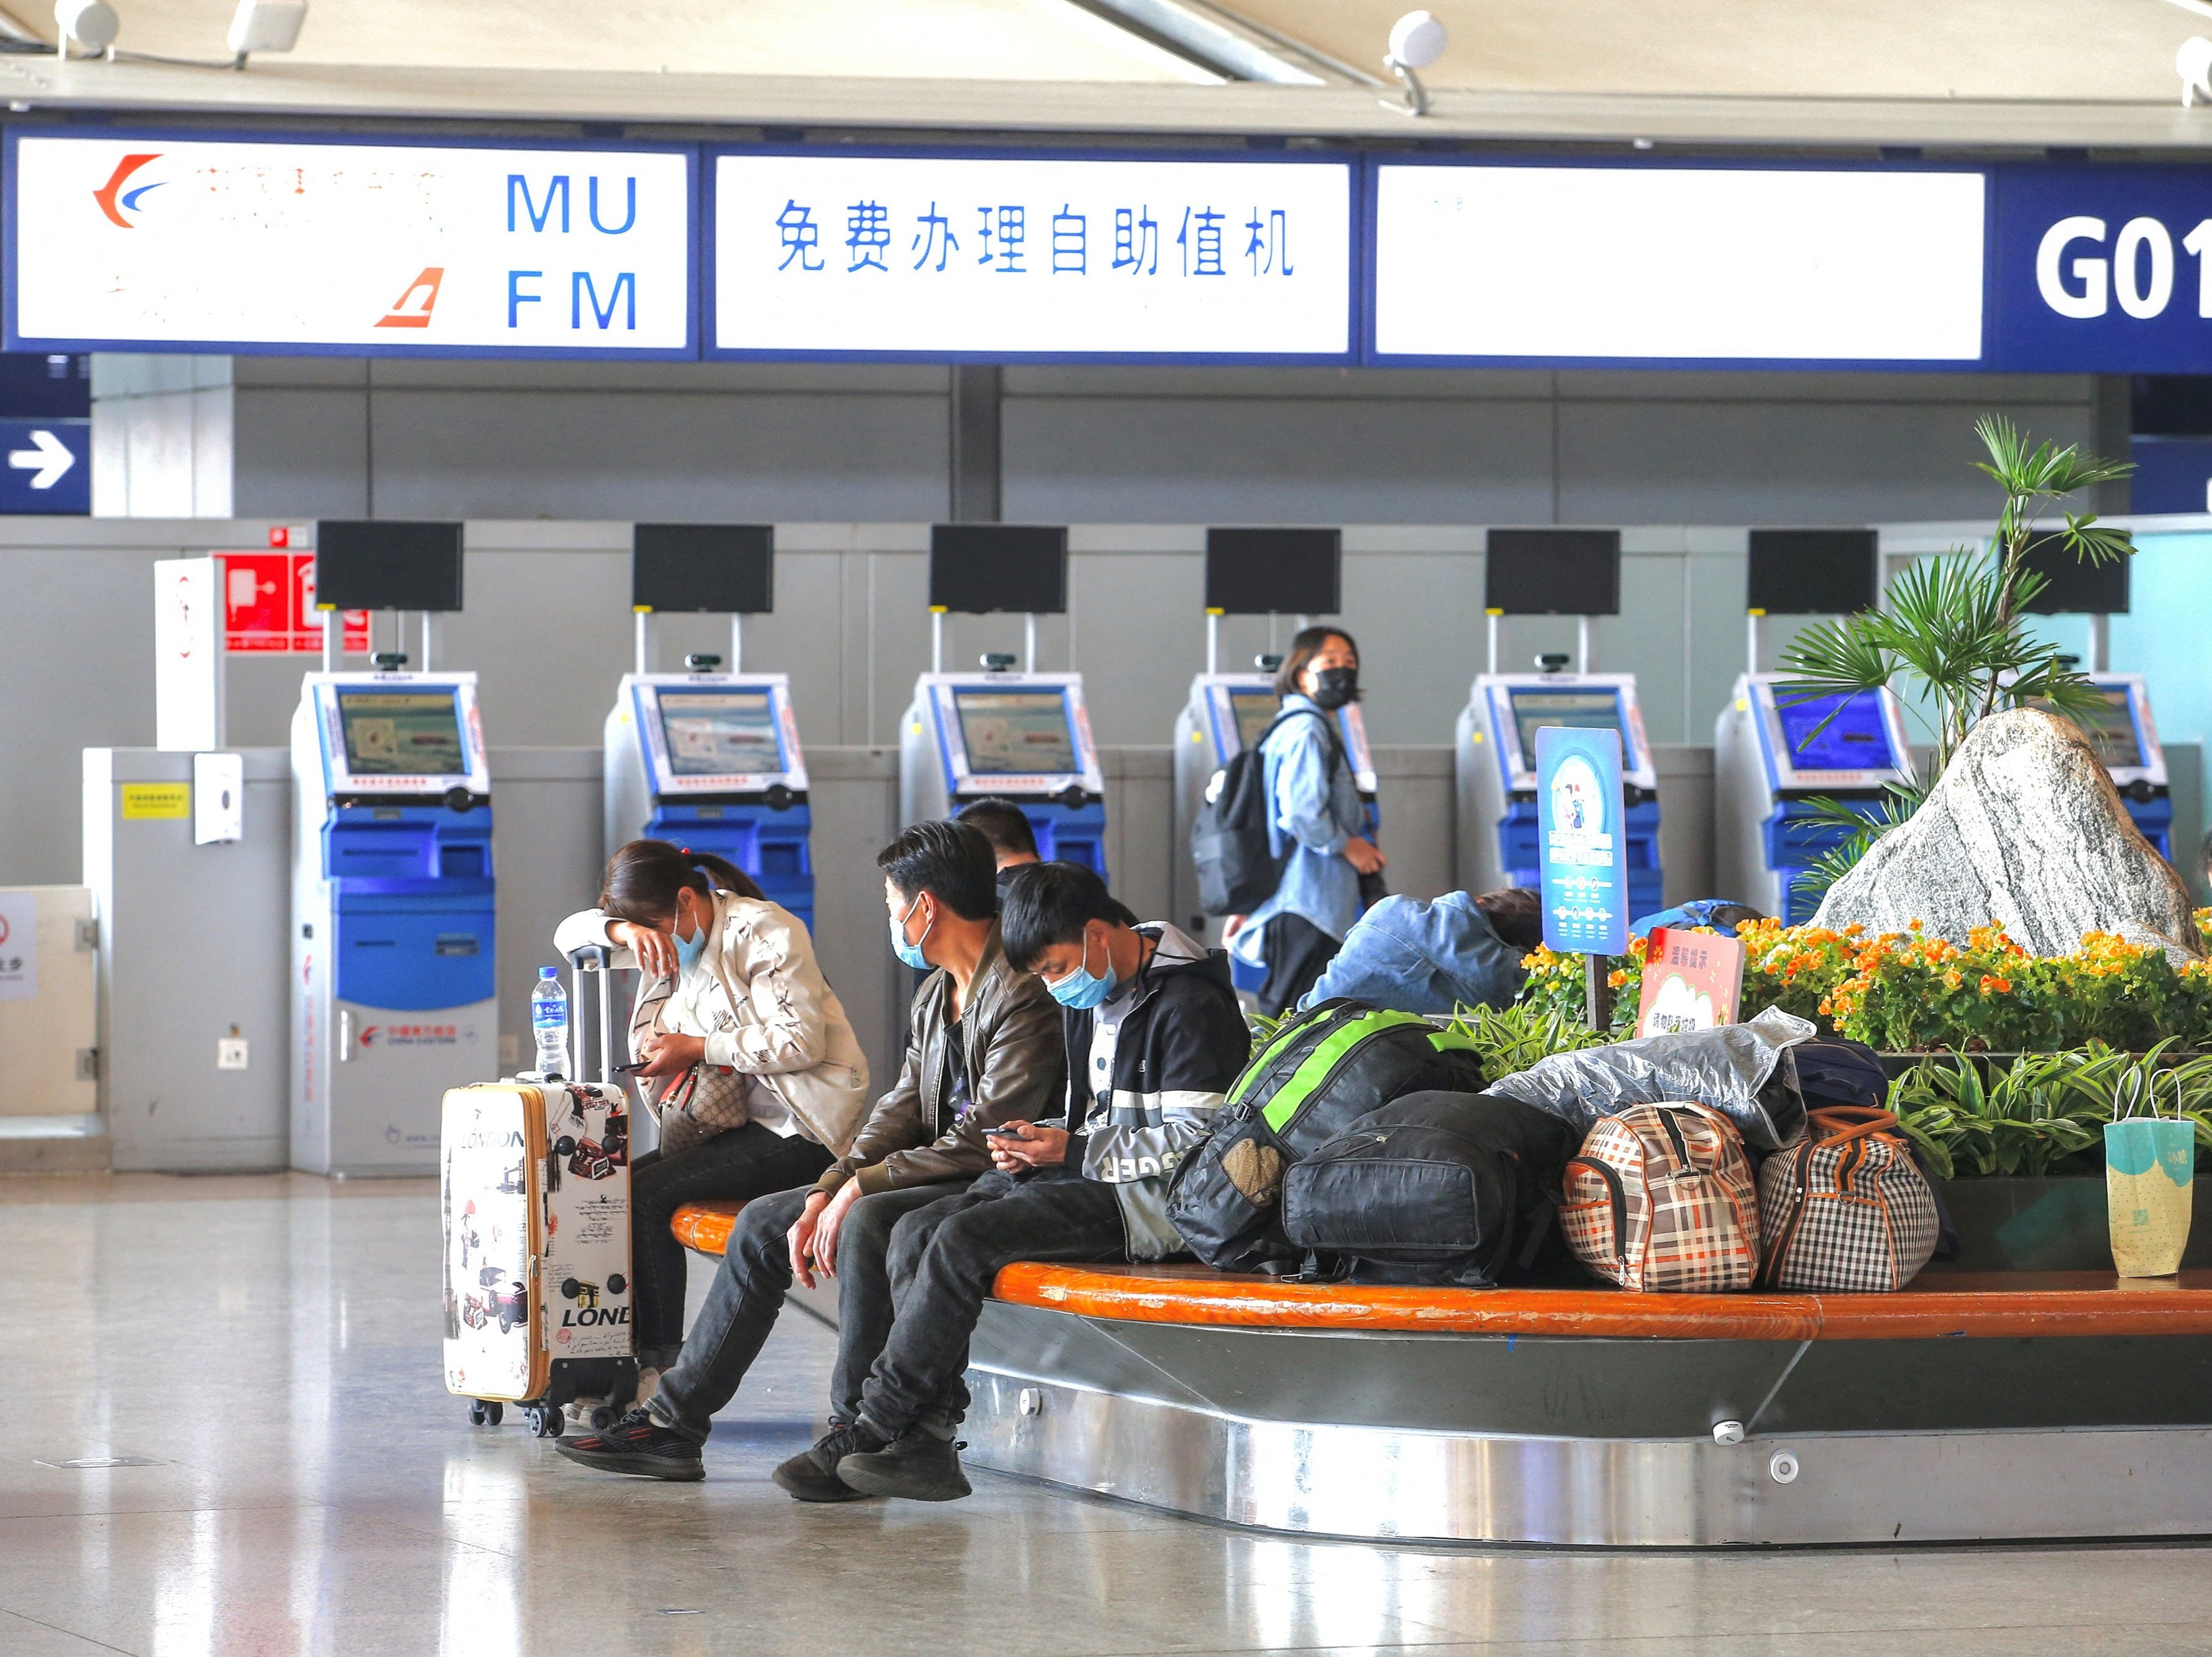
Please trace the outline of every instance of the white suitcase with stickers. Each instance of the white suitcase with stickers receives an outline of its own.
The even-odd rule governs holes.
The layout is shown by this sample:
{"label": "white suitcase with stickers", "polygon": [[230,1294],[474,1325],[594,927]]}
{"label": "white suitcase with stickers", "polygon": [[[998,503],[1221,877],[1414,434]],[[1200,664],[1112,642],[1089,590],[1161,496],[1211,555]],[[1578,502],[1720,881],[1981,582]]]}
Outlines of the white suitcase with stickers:
{"label": "white suitcase with stickers", "polygon": [[565,1405],[580,1398],[602,1401],[592,1423],[604,1426],[635,1398],[637,1377],[632,1335],[629,1102],[612,1075],[608,951],[592,948],[573,958],[571,1071],[584,1071],[586,982],[594,985],[599,1013],[601,1081],[592,1084],[532,1075],[450,1090],[444,1096],[441,1169],[444,1227],[445,1366],[448,1391],[469,1399],[472,1423],[498,1424],[507,1403],[519,1403],[537,1436],[559,1436]]}

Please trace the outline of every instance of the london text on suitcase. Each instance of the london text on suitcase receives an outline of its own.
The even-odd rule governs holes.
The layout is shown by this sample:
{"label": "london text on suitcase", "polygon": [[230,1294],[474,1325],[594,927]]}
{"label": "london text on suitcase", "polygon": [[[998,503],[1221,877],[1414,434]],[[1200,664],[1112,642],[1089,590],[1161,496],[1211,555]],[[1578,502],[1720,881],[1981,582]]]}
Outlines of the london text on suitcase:
{"label": "london text on suitcase", "polygon": [[602,1077],[596,1085],[532,1075],[449,1090],[443,1098],[441,1166],[445,1289],[444,1363],[449,1392],[471,1399],[470,1418],[479,1425],[500,1422],[505,1403],[522,1403],[529,1426],[540,1436],[558,1436],[565,1404],[580,1398],[605,1400],[610,1411],[632,1397],[636,1378],[632,1333],[628,1099],[612,1078],[607,951],[592,949],[575,957],[571,1071],[582,1071],[584,985],[596,982]]}

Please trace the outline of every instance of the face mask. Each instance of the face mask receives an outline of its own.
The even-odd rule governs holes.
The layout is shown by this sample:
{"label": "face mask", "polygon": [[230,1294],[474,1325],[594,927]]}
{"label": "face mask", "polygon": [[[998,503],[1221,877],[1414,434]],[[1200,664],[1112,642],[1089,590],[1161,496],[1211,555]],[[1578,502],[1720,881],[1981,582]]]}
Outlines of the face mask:
{"label": "face mask", "polygon": [[1321,708],[1334,711],[1358,699],[1358,671],[1356,668],[1331,667],[1317,671],[1316,674],[1316,688],[1311,698]]}
{"label": "face mask", "polygon": [[890,920],[889,924],[892,948],[898,959],[908,967],[918,970],[927,970],[929,966],[921,947],[933,926],[933,916],[923,932],[922,939],[910,943],[905,938],[904,929],[923,899],[917,895],[905,913]]}
{"label": "face mask", "polygon": [[679,973],[687,973],[702,959],[708,938],[708,929],[702,919],[695,935],[690,940],[678,936],[674,940]]}
{"label": "face mask", "polygon": [[1119,981],[1109,956],[1103,976],[1093,975],[1088,969],[1089,935],[1085,930],[1084,963],[1063,978],[1047,984],[1048,991],[1057,1003],[1073,1011],[1096,1009],[1111,996]]}

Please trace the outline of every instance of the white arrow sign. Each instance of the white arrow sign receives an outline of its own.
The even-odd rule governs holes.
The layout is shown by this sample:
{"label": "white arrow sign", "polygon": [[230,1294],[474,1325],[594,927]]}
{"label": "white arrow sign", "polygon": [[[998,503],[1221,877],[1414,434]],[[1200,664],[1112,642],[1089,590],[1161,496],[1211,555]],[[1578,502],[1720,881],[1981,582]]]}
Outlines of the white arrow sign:
{"label": "white arrow sign", "polygon": [[50,489],[76,464],[74,453],[48,430],[34,428],[30,434],[33,448],[9,452],[7,458],[9,469],[33,470],[35,474],[29,481],[29,488],[39,491]]}

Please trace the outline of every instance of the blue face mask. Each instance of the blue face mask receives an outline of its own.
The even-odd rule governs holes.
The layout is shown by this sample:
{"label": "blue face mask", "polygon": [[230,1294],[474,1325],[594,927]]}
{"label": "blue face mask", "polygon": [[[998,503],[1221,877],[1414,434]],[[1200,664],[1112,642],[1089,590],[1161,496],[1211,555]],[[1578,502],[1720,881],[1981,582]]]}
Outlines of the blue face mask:
{"label": "blue face mask", "polygon": [[1111,997],[1119,981],[1109,955],[1103,975],[1094,975],[1088,970],[1089,935],[1085,931],[1084,962],[1075,970],[1059,980],[1049,982],[1046,986],[1055,1001],[1065,1007],[1078,1011],[1096,1009]]}
{"label": "blue face mask", "polygon": [[921,946],[933,926],[933,916],[923,932],[922,939],[909,943],[905,937],[905,927],[921,901],[921,897],[918,895],[903,914],[889,921],[891,945],[897,958],[908,968],[917,970],[928,970],[929,965]]}
{"label": "blue face mask", "polygon": [[708,929],[702,920],[695,936],[688,940],[679,937],[673,939],[680,973],[688,973],[702,957],[708,938]]}

